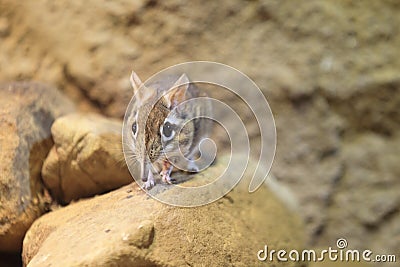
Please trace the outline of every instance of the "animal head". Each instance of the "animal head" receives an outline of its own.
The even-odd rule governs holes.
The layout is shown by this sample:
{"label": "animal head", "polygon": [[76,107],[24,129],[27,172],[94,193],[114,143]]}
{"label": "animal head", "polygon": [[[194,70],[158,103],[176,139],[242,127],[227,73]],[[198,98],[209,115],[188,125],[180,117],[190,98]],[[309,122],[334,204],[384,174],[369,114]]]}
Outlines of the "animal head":
{"label": "animal head", "polygon": [[178,106],[187,99],[189,95],[189,78],[184,74],[176,79],[175,83],[170,87],[161,85],[162,88],[146,87],[133,71],[130,80],[132,85],[135,97],[131,114],[128,120],[130,127],[131,133],[128,135],[132,141],[130,145],[132,152],[136,159],[140,164],[142,180],[146,180],[146,176],[149,170],[152,169],[151,164],[159,164],[166,159],[166,152],[168,155],[168,159],[173,160],[173,155],[179,156],[180,154],[187,155],[193,142],[194,129],[194,125],[192,121],[186,123],[185,119],[187,114],[191,108],[186,105],[182,108]]}

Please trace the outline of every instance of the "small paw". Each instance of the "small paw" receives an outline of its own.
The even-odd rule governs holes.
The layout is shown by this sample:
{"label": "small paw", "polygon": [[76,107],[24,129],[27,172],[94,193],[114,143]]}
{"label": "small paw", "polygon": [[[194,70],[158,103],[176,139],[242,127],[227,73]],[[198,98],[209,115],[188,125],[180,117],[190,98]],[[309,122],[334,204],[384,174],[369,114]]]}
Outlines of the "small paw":
{"label": "small paw", "polygon": [[165,173],[161,172],[160,174],[163,182],[169,184],[173,184],[175,181],[176,180],[170,177],[170,173],[168,172]]}
{"label": "small paw", "polygon": [[150,189],[155,186],[155,180],[153,174],[151,170],[149,170],[147,178],[141,180],[145,181],[143,185],[142,184],[143,189],[149,190]]}
{"label": "small paw", "polygon": [[153,180],[148,179],[147,181],[143,183],[142,188],[146,190],[150,190],[151,188],[155,186],[155,181]]}
{"label": "small paw", "polygon": [[163,164],[163,168],[161,172],[160,171],[160,175],[161,177],[163,182],[169,184],[173,184],[171,183],[175,182],[175,179],[172,179],[170,175],[172,171],[173,167],[170,163],[169,161],[164,161]]}

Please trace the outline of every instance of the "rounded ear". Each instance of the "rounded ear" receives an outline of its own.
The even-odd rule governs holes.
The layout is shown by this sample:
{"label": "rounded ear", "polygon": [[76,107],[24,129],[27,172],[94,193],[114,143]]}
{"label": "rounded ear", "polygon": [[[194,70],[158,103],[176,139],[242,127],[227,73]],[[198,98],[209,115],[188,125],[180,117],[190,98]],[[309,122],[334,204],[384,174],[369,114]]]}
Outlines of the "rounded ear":
{"label": "rounded ear", "polygon": [[133,94],[136,95],[137,98],[136,98],[140,103],[144,103],[144,102],[152,97],[154,97],[156,93],[154,89],[146,87],[145,87],[143,83],[138,76],[133,70],[132,73],[130,77],[130,81],[133,88]]}
{"label": "rounded ear", "polygon": [[189,80],[186,74],[185,73],[181,75],[168,92],[164,95],[164,99],[166,103],[168,108],[172,109],[173,108],[185,100],[186,92],[189,86]]}
{"label": "rounded ear", "polygon": [[141,86],[143,85],[142,81],[140,79],[137,74],[133,71],[132,72],[130,77],[130,81],[133,89],[133,93],[136,94]]}

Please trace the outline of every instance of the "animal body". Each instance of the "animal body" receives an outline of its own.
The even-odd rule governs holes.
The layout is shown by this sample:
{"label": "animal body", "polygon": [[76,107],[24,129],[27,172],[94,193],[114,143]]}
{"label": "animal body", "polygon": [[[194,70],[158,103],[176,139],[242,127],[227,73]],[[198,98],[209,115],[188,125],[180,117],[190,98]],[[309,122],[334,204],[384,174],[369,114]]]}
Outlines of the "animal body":
{"label": "animal body", "polygon": [[200,155],[199,148],[200,142],[209,135],[211,128],[210,120],[204,118],[211,115],[211,104],[206,101],[187,101],[201,97],[205,100],[206,94],[193,84],[190,83],[187,75],[165,77],[163,80],[145,86],[136,73],[132,72],[130,79],[134,93],[133,105],[128,115],[126,131],[131,131],[125,134],[128,143],[130,158],[137,161],[140,166],[140,178],[144,182],[143,187],[148,190],[156,184],[156,178],[159,174],[164,183],[171,184],[175,180],[170,176],[173,171],[178,170],[177,166],[184,166],[179,168],[184,171],[195,172],[199,171],[199,167],[196,161]]}

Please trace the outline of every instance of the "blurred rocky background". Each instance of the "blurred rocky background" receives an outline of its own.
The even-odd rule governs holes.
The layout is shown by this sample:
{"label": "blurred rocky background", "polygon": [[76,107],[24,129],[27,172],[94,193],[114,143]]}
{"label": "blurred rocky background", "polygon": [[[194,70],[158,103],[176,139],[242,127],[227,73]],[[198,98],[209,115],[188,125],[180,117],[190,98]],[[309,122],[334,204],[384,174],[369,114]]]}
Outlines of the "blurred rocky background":
{"label": "blurred rocky background", "polygon": [[32,80],[53,84],[72,100],[80,112],[95,112],[110,117],[122,118],[131,93],[128,77],[131,70],[135,70],[144,80],[163,68],[186,61],[207,60],[225,63],[242,71],[255,81],[267,98],[275,116],[278,140],[276,156],[272,171],[277,180],[288,186],[299,200],[298,212],[305,223],[308,247],[334,246],[337,238],[345,237],[351,248],[370,249],[377,253],[397,253],[400,246],[400,53],[399,15],[400,1],[325,1],[321,0],[299,1],[255,1],[234,0],[212,1],[153,0],[83,1],[22,1],[0,0],[0,82]]}

